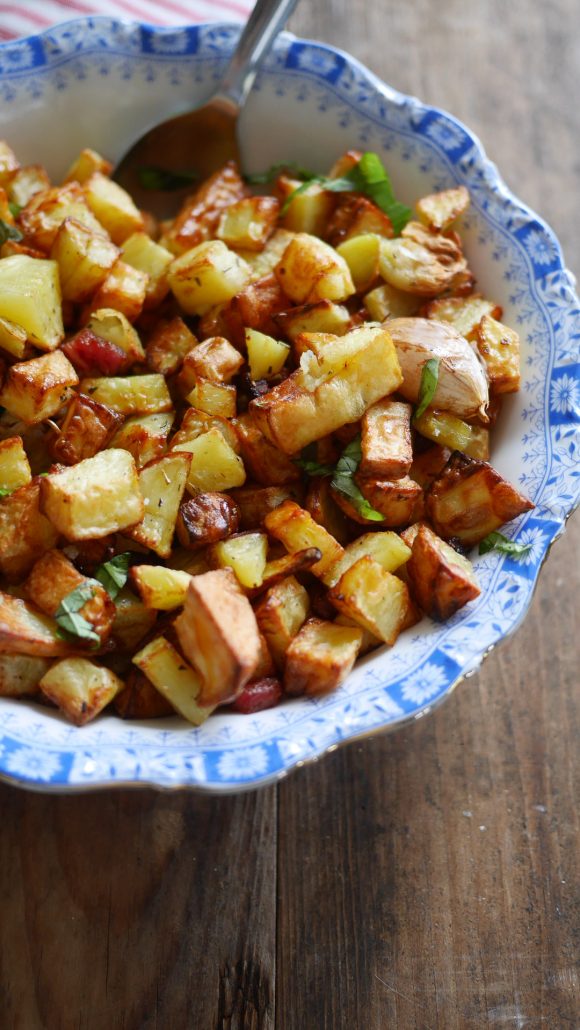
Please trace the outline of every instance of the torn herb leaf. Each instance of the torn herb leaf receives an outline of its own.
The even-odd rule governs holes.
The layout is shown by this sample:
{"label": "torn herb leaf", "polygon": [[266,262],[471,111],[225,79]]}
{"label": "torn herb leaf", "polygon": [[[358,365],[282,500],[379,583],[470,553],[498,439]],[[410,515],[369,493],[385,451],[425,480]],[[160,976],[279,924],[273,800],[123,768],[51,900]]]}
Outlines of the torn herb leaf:
{"label": "torn herb leaf", "polygon": [[257,185],[268,184],[276,179],[281,174],[287,172],[297,179],[305,180],[315,178],[314,173],[292,162],[286,162],[273,165],[266,171],[259,173],[244,174],[244,178],[247,183],[251,185]]}
{"label": "torn herb leaf", "polygon": [[438,385],[440,358],[433,358],[426,361],[422,369],[418,401],[413,417],[414,420],[419,419],[424,413],[429,406],[434,397]]}
{"label": "torn herb leaf", "polygon": [[115,599],[126,584],[131,557],[130,552],[124,552],[114,557],[100,565],[95,574],[95,578],[106,590],[114,601]]}
{"label": "torn herb leaf", "polygon": [[15,226],[13,226],[0,219],[0,246],[9,240],[20,241],[24,238],[22,232]]}
{"label": "torn herb leaf", "polygon": [[94,596],[94,587],[87,583],[83,583],[63,598],[55,614],[55,619],[59,628],[59,635],[65,639],[74,637],[100,644],[100,638],[93,628],[92,624],[79,614],[84,604]]}
{"label": "torn herb leaf", "polygon": [[527,553],[531,548],[531,544],[520,544],[509,539],[499,532],[490,532],[479,544],[479,554],[482,555],[492,550],[507,554],[517,560]]}
{"label": "torn herb leaf", "polygon": [[142,166],[138,171],[139,180],[142,188],[150,190],[173,191],[194,183],[199,180],[199,174],[194,171],[186,171],[176,172],[167,170],[157,166]]}
{"label": "torn herb leaf", "polygon": [[370,521],[384,521],[384,516],[373,508],[364,496],[353,478],[357,471],[362,457],[361,438],[359,434],[347,445],[338,461],[336,466],[320,464],[308,456],[308,447],[303,453],[304,457],[294,461],[308,476],[332,476],[331,487],[349,498],[358,513]]}

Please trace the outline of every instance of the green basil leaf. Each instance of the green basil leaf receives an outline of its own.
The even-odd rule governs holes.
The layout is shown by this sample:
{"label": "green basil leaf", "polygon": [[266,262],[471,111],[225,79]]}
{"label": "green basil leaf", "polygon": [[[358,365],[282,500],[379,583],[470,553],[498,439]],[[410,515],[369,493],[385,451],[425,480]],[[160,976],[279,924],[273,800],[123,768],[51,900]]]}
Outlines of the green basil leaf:
{"label": "green basil leaf", "polygon": [[139,182],[142,188],[150,190],[171,191],[178,190],[199,180],[199,174],[194,171],[189,171],[175,172],[164,169],[158,166],[142,166],[138,171]]}
{"label": "green basil leaf", "polygon": [[334,466],[320,464],[314,460],[310,460],[305,458],[306,459],[295,459],[294,462],[299,467],[309,476],[328,476],[333,474],[335,470]]}
{"label": "green basil leaf", "polygon": [[438,385],[440,358],[431,358],[423,365],[419,393],[418,404],[413,416],[416,421],[426,411],[434,397]]}
{"label": "green basil leaf", "polygon": [[4,488],[0,487],[0,498],[6,497],[6,496],[10,495],[13,491],[7,488]]}
{"label": "green basil leaf", "polygon": [[348,497],[359,514],[370,521],[384,521],[384,516],[373,508],[363,494],[353,478],[358,469],[362,455],[361,436],[357,435],[346,447],[337,463],[331,484],[334,489]]}
{"label": "green basil leaf", "polygon": [[7,240],[19,241],[23,239],[23,234],[17,227],[10,225],[1,219],[0,220],[0,245],[4,244]]}
{"label": "green basil leaf", "polygon": [[518,559],[527,553],[531,548],[531,544],[520,544],[507,538],[502,534],[498,532],[492,532],[479,543],[479,554],[482,555],[492,550],[507,554]]}
{"label": "green basil leaf", "polygon": [[55,614],[55,619],[59,628],[59,636],[69,639],[71,636],[90,641],[99,645],[100,638],[91,625],[82,615],[78,614],[86,602],[94,596],[94,587],[87,583],[83,583],[63,598]]}
{"label": "green basil leaf", "polygon": [[281,174],[285,172],[290,172],[293,177],[303,180],[311,179],[314,177],[314,173],[292,162],[273,164],[266,172],[245,174],[244,179],[248,184],[253,185],[267,184],[275,180]]}
{"label": "green basil leaf", "polygon": [[22,210],[22,206],[17,203],[13,201],[9,201],[8,206],[11,213],[14,218],[17,218]]}
{"label": "green basil leaf", "polygon": [[128,551],[115,556],[109,560],[100,565],[95,574],[95,579],[102,584],[113,600],[115,599],[124,586],[127,581],[131,555]]}

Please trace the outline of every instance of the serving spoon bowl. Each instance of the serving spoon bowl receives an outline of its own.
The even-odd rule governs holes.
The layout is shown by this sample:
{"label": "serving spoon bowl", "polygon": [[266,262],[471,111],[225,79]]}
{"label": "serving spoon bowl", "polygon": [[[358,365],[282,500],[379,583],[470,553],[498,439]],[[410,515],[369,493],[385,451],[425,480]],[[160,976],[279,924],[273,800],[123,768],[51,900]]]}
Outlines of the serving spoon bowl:
{"label": "serving spoon bowl", "polygon": [[[155,125],[137,140],[116,166],[113,178],[128,191],[138,206],[147,209],[160,218],[173,216],[182,199],[192,188],[192,182],[202,181],[231,159],[240,164],[238,137],[238,119],[259,69],[280,32],[297,5],[298,0],[257,0],[253,10],[215,93],[204,105]],[[171,177],[173,184],[169,190],[164,185]],[[176,186],[183,179],[183,185]]]}

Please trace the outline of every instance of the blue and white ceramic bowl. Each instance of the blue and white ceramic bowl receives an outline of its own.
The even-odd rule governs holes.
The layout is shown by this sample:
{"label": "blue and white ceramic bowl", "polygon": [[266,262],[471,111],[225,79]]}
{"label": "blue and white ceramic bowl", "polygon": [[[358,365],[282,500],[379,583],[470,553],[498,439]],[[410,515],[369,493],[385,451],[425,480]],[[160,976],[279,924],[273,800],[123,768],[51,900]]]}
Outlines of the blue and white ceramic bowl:
{"label": "blue and white ceramic bowl", "polygon": [[[483,292],[503,305],[505,322],[519,330],[523,344],[522,393],[508,398],[495,437],[492,463],[534,501],[535,507],[510,526],[509,535],[532,546],[521,561],[493,552],[475,560],[483,594],[443,626],[425,620],[401,637],[395,646],[364,658],[338,693],[316,700],[296,700],[254,716],[218,714],[197,730],[177,719],[135,724],[108,715],[79,730],[50,710],[0,698],[0,776],[26,787],[56,791],[139,784],[167,788],[194,787],[213,792],[237,791],[268,783],[341,742],[398,725],[423,714],[440,702],[460,679],[477,668],[488,650],[516,627],[526,613],[545,554],[577,502],[580,482],[578,457],[580,306],[555,237],[546,225],[510,193],[472,134],[452,117],[390,89],[349,56],[330,47],[284,35],[257,82],[242,120],[247,169],[259,170],[286,159],[324,170],[348,147],[375,150],[384,158],[399,197],[411,205],[420,195],[462,182],[469,188],[473,202],[463,230],[469,260]],[[57,178],[84,145],[93,147],[115,160],[144,129],[166,116],[201,102],[210,94],[238,37],[238,27],[216,25],[170,30],[100,18],[72,21],[38,36],[0,45],[0,135],[10,142],[23,162],[43,162]]]}

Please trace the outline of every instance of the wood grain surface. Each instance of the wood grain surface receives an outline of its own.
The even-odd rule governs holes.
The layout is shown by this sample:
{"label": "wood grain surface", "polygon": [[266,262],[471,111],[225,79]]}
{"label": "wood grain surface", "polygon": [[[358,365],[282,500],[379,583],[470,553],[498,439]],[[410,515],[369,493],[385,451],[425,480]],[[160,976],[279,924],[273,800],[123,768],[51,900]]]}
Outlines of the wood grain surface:
{"label": "wood grain surface", "polygon": [[[112,792],[68,798],[37,795],[0,787],[0,1029],[5,1030],[343,1030],[471,1030],[475,1028],[562,1030],[580,1027],[580,905],[578,620],[580,519],[574,518],[550,557],[524,625],[438,711],[398,733],[351,745],[262,792],[218,800],[186,794]],[[450,111],[475,129],[511,187],[556,228],[571,268],[580,269],[578,186],[580,179],[580,17],[576,0],[416,0],[411,4],[366,0],[304,1],[291,26],[298,33],[346,48],[393,85]]]}

